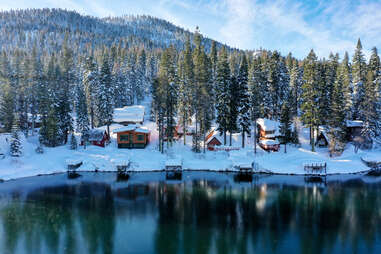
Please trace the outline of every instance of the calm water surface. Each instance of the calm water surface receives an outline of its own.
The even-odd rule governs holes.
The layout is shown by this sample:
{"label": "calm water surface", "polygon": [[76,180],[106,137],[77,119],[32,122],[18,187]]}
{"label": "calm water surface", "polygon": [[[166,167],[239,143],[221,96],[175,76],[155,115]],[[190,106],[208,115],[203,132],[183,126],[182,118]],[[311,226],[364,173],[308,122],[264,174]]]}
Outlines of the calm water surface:
{"label": "calm water surface", "polygon": [[166,181],[164,173],[147,173],[135,174],[126,182],[117,182],[115,174],[109,173],[83,173],[81,177],[74,180],[67,179],[65,174],[50,176],[35,177],[0,183],[0,254],[18,253],[163,253],[167,254],[176,253],[288,253],[381,253],[381,179],[362,176],[330,176],[322,182],[312,182],[304,177],[290,176],[256,176],[249,182],[241,182],[234,174],[185,172],[182,181]]}

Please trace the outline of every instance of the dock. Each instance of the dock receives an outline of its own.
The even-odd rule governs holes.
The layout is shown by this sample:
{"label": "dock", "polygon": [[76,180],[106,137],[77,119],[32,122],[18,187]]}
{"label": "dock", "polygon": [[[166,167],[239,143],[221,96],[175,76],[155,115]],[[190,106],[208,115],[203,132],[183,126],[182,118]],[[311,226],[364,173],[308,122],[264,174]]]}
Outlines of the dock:
{"label": "dock", "polygon": [[83,161],[79,159],[68,159],[67,161],[66,159],[67,168],[68,178],[72,179],[76,178],[80,176],[77,172],[77,170],[83,163]]}
{"label": "dock", "polygon": [[308,163],[304,163],[304,171],[309,175],[326,175],[327,173],[327,163],[325,162],[312,162]]}
{"label": "dock", "polygon": [[130,161],[129,159],[125,160],[119,160],[114,162],[117,170],[117,180],[119,181],[128,180],[130,176],[128,172],[128,170],[130,167],[131,162]]}
{"label": "dock", "polygon": [[170,179],[181,180],[182,178],[182,173],[183,169],[182,160],[180,159],[168,159],[165,163],[166,179]]}

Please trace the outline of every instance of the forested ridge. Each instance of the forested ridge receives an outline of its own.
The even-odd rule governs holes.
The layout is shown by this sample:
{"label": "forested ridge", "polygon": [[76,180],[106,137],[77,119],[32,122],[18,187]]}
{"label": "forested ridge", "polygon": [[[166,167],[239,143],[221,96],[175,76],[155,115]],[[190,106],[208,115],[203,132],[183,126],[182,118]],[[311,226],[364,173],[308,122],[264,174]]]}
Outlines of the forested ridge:
{"label": "forested ridge", "polygon": [[[280,121],[284,142],[298,143],[297,130],[290,128],[300,121],[316,133],[320,126],[325,126],[332,139],[331,151],[342,151],[345,145],[345,120],[362,120],[365,126],[363,135],[370,141],[381,137],[381,92],[380,60],[375,47],[368,62],[365,58],[359,38],[352,60],[347,54],[340,56],[333,51],[327,59],[318,57],[312,49],[305,59],[296,59],[292,55],[282,56],[279,52],[266,50],[244,51],[233,49],[203,37],[198,30],[191,33],[162,20],[146,16],[127,16],[119,18],[96,18],[58,9],[10,11],[0,13],[1,53],[0,65],[1,99],[0,119],[6,131],[22,129],[26,135],[31,127],[27,120],[29,115],[33,121],[38,115],[42,120],[40,131],[41,143],[48,146],[56,146],[67,142],[68,135],[74,131],[85,133],[89,128],[111,124],[113,108],[138,103],[148,94],[152,95],[152,117],[157,123],[160,136],[160,150],[164,151],[164,140],[170,145],[173,141],[173,131],[178,121],[186,129],[194,116],[197,131],[193,137],[193,149],[197,152],[202,151],[201,142],[212,125],[216,123],[220,132],[224,135],[224,143],[229,144],[227,133],[241,132],[243,136],[249,133],[252,122],[259,118],[264,117]],[[311,145],[314,150],[314,135],[311,135]],[[76,114],[76,125],[72,122]]]}

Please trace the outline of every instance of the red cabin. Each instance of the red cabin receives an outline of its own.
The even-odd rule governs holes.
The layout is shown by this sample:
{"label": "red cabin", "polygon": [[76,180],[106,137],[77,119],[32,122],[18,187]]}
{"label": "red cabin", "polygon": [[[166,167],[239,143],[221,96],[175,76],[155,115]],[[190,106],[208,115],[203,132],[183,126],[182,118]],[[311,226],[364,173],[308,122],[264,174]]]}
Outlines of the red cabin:
{"label": "red cabin", "polygon": [[221,146],[222,144],[223,143],[219,140],[219,136],[217,131],[213,130],[206,136],[205,140],[207,148],[210,151],[214,151],[216,146]]}
{"label": "red cabin", "polygon": [[[111,139],[110,138],[106,131],[103,129],[91,129],[86,133],[88,136],[88,142],[93,145],[103,147],[105,147],[107,142]],[[83,137],[82,135],[81,145],[84,145],[84,142]]]}
{"label": "red cabin", "polygon": [[259,146],[263,149],[267,151],[269,151],[278,152],[280,149],[280,144],[277,140],[269,139],[262,139],[260,140],[259,141]]}

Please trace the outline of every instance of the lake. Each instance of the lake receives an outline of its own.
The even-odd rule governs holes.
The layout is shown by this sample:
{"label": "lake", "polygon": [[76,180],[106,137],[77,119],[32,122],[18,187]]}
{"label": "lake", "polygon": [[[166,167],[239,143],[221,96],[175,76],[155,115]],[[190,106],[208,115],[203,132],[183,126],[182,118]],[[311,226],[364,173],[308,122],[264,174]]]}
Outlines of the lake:
{"label": "lake", "polygon": [[115,173],[82,173],[81,177],[74,179],[68,179],[66,174],[62,174],[27,178],[0,183],[0,254],[19,253],[166,253],[227,253],[288,253],[381,253],[381,179],[356,175],[329,176],[325,179],[313,179],[300,176],[280,176],[254,175],[252,179],[241,178],[233,173],[185,172],[180,180],[166,180],[164,172],[136,173],[127,181],[117,181]]}

